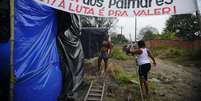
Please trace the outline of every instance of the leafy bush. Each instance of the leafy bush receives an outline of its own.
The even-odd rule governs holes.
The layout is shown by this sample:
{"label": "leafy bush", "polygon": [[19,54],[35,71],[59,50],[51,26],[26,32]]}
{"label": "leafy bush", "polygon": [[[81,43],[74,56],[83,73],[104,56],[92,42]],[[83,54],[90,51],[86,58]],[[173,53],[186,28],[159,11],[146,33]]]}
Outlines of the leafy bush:
{"label": "leafy bush", "polygon": [[119,34],[115,36],[113,36],[111,37],[112,43],[115,44],[119,44],[128,43],[128,41],[124,35]]}
{"label": "leafy bush", "polygon": [[152,33],[148,33],[147,35],[146,33],[143,39],[146,40],[152,40],[156,39],[167,40],[172,40],[176,39],[176,33],[166,33],[158,34]]}
{"label": "leafy bush", "polygon": [[168,51],[169,55],[177,56],[181,56],[182,54],[182,50],[180,49],[175,48],[171,48],[168,50],[169,52]]}
{"label": "leafy bush", "polygon": [[131,58],[131,56],[126,55],[126,53],[122,51],[124,50],[120,49],[122,48],[116,47],[112,49],[111,57],[114,59],[121,60],[127,60]]}

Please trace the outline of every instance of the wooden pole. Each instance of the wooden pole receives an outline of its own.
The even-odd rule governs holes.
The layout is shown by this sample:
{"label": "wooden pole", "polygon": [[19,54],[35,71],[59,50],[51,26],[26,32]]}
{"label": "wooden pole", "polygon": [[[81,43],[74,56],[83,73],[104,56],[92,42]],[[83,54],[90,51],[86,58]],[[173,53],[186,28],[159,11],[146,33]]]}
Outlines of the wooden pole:
{"label": "wooden pole", "polygon": [[[137,57],[135,57],[136,61],[136,73],[139,83],[140,93],[141,97],[141,101],[144,101],[143,92],[142,85],[141,87],[140,77],[138,72],[139,68],[137,62]],[[135,16],[135,43],[137,43],[137,37],[136,39],[137,33],[137,16]]]}
{"label": "wooden pole", "polygon": [[10,99],[8,100],[13,101],[13,95],[14,81],[14,64],[13,60],[14,54],[13,55],[14,51],[14,0],[10,0]]}
{"label": "wooden pole", "polygon": [[137,31],[137,16],[135,16],[135,44],[137,40],[136,41]]}

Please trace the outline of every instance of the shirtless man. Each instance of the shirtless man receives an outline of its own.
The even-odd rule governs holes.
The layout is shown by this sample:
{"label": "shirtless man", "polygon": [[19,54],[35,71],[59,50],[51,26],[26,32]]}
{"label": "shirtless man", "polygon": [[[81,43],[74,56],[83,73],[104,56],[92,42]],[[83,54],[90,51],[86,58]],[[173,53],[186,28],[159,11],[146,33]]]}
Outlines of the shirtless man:
{"label": "shirtless man", "polygon": [[109,39],[109,35],[106,35],[102,43],[102,44],[99,55],[98,62],[98,69],[100,72],[101,68],[101,63],[103,59],[104,61],[105,67],[103,71],[101,72],[105,72],[108,66],[108,59],[111,52],[112,45],[110,40]]}

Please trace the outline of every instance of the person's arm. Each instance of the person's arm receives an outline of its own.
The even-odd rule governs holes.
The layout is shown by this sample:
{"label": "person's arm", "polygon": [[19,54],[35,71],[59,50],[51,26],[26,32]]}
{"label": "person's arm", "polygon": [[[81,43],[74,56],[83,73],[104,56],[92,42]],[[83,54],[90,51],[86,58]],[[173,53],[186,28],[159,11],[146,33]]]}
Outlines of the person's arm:
{"label": "person's arm", "polygon": [[156,65],[156,62],[152,54],[149,50],[147,50],[148,54],[148,55],[152,60],[154,65]]}
{"label": "person's arm", "polygon": [[142,54],[142,50],[140,49],[136,49],[130,48],[129,52],[133,54]]}
{"label": "person's arm", "polygon": [[109,40],[108,47],[108,53],[110,56],[112,49],[112,44]]}
{"label": "person's arm", "polygon": [[111,53],[111,48],[109,48],[108,51],[108,55],[112,54]]}

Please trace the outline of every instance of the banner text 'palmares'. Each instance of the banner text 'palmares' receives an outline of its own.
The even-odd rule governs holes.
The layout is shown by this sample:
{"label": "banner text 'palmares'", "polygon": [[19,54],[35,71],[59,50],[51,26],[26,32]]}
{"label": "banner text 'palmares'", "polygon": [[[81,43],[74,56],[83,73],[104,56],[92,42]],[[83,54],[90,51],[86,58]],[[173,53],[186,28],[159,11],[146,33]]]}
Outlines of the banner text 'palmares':
{"label": "banner text 'palmares'", "polygon": [[61,10],[68,12],[73,13],[79,14],[92,16],[107,17],[118,17],[122,16],[126,17],[141,16],[150,16],[169,15],[182,14],[193,13],[196,11],[196,7],[195,0],[36,0],[48,6]]}

